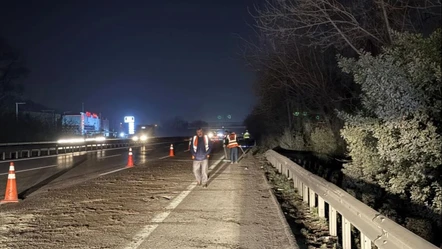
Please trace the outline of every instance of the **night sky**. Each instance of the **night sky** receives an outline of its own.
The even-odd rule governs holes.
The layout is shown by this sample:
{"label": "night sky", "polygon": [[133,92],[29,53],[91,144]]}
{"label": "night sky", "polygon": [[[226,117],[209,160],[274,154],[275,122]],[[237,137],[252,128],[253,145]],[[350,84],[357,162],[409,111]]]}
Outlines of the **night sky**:
{"label": "night sky", "polygon": [[98,1],[48,1],[4,1],[0,6],[0,35],[24,55],[31,73],[24,81],[26,97],[44,105],[64,111],[81,111],[81,104],[85,102],[85,110],[98,113],[109,118],[112,124],[122,121],[125,115],[134,115],[137,121],[145,123],[157,123],[162,119],[179,115],[188,120],[201,119],[214,122],[218,114],[224,115],[231,114],[234,121],[242,121],[252,108],[255,99],[252,91],[253,73],[246,67],[241,55],[241,41],[236,35],[247,38],[254,34],[249,26],[253,21],[246,7],[253,8],[253,4],[259,4],[258,0],[239,0],[217,1],[197,0],[185,2],[181,0],[139,1],[118,1],[114,0]]}

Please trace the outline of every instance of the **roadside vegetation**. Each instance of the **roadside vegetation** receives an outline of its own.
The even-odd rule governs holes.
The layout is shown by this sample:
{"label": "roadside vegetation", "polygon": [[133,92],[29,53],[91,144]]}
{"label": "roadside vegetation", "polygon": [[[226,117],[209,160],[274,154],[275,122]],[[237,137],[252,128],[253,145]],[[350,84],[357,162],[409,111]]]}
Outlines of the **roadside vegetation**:
{"label": "roadside vegetation", "polygon": [[[357,198],[412,231],[437,245],[441,244],[442,221],[442,103],[441,60],[442,51],[441,14],[440,1],[415,1],[361,0],[357,1],[301,0],[271,1],[256,8],[254,13],[257,42],[244,40],[244,57],[248,65],[257,72],[255,87],[259,101],[245,122],[251,133],[258,139],[261,151],[276,148],[312,154],[311,160],[322,160],[322,167],[308,169],[332,181]],[[327,164],[341,164],[330,173]]]}

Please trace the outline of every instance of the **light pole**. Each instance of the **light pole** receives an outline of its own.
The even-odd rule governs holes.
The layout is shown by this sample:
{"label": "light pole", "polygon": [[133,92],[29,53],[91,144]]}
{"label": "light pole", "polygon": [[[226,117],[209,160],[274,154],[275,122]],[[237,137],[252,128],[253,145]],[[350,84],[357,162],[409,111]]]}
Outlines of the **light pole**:
{"label": "light pole", "polygon": [[18,120],[18,106],[23,104],[27,104],[24,102],[18,102],[14,103],[16,104],[16,120]]}

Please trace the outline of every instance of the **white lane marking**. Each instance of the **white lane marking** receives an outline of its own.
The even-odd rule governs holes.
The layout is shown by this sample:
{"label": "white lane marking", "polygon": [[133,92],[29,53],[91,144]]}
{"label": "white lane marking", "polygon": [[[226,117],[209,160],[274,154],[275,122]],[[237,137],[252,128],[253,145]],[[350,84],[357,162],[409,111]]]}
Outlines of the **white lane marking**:
{"label": "white lane marking", "polygon": [[117,155],[112,155],[100,157],[97,159],[104,159],[114,157],[120,156],[123,154],[115,154]]}
{"label": "white lane marking", "polygon": [[165,157],[160,157],[159,160],[161,160],[169,157],[171,156],[163,156]]}
{"label": "white lane marking", "polygon": [[168,161],[179,162],[189,162],[194,160],[191,159],[186,159],[188,160],[184,159],[173,159]]}
{"label": "white lane marking", "polygon": [[[50,166],[45,166],[34,168],[22,170],[15,171],[15,173],[17,173],[36,170],[47,168],[53,167],[57,167],[59,165],[48,165]],[[0,173],[0,175],[6,175],[9,173]]]}
{"label": "white lane marking", "polygon": [[126,168],[122,168],[118,169],[104,173],[103,173],[98,176],[102,176],[113,173],[123,170],[128,169]]}
{"label": "white lane marking", "polygon": [[[193,182],[183,191],[177,196],[173,200],[165,209],[167,210],[156,215],[151,219],[150,223],[154,224],[149,224],[145,226],[133,237],[131,242],[124,249],[137,249],[150,235],[154,231],[170,214],[184,199],[196,186],[196,182]],[[224,156],[223,156],[209,167],[209,172],[217,165],[223,160]]]}

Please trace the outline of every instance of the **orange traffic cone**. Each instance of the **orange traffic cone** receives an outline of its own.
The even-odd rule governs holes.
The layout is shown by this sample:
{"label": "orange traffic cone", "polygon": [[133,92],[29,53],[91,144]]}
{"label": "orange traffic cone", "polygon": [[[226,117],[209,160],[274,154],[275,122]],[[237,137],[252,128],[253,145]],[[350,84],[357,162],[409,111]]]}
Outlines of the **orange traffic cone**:
{"label": "orange traffic cone", "polygon": [[129,148],[129,153],[127,166],[125,167],[129,168],[134,166],[133,160],[132,149],[133,148]]}
{"label": "orange traffic cone", "polygon": [[18,197],[16,181],[14,164],[12,161],[10,164],[9,170],[8,177],[5,194],[5,199],[1,201],[0,202],[1,203],[17,203],[18,201]]}
{"label": "orange traffic cone", "polygon": [[170,147],[170,152],[169,156],[172,157],[174,157],[174,151],[173,144],[171,144]]}

